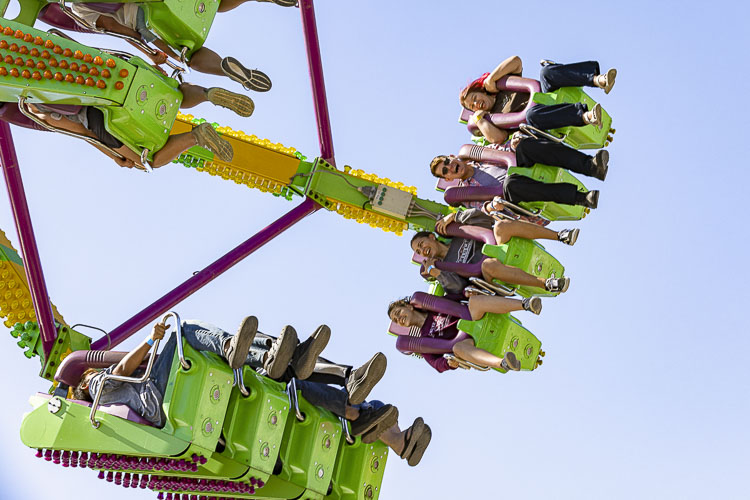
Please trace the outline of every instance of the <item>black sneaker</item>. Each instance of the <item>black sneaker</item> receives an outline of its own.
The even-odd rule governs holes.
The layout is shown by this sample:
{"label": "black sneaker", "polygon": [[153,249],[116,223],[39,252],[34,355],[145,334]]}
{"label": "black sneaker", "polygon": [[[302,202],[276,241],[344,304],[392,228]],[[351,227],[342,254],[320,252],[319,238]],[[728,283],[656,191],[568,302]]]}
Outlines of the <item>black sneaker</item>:
{"label": "black sneaker", "polygon": [[221,62],[221,68],[224,73],[233,80],[241,84],[245,89],[260,92],[266,92],[270,90],[272,86],[270,78],[264,73],[256,69],[252,70],[246,68],[236,59],[232,57],[224,57]]}
{"label": "black sneaker", "polygon": [[606,177],[608,170],[609,152],[603,148],[602,150],[598,151],[592,160],[593,170],[592,176],[600,180],[604,181]]}
{"label": "black sneaker", "polygon": [[384,430],[389,428],[396,424],[398,420],[398,409],[392,405],[388,404],[375,410],[369,409],[360,410],[360,414],[358,418],[351,422],[351,433],[356,436],[363,434],[379,426]]}
{"label": "black sneaker", "polygon": [[593,190],[588,192],[584,195],[580,205],[593,209],[596,209],[598,205],[599,191],[597,190]]}
{"label": "black sneaker", "polygon": [[229,344],[225,350],[225,357],[228,363],[233,370],[241,368],[245,364],[249,349],[256,334],[258,325],[258,321],[256,317],[252,316],[248,316],[243,320],[237,333],[230,339]]}
{"label": "black sneaker", "polygon": [[298,338],[295,330],[291,325],[286,325],[279,336],[272,344],[267,354],[263,367],[267,372],[269,378],[277,380],[282,377],[290,363],[295,350],[298,344]]}
{"label": "black sneaker", "polygon": [[505,355],[502,362],[502,367],[507,370],[520,371],[521,365],[516,356],[512,351],[508,351]]}
{"label": "black sneaker", "polygon": [[570,282],[570,277],[562,277],[560,278],[548,278],[545,283],[545,289],[550,292],[563,293],[568,290]]}
{"label": "black sneaker", "polygon": [[317,329],[308,339],[298,345],[292,357],[291,366],[296,376],[300,380],[306,380],[313,372],[317,359],[326,346],[330,338],[331,331],[327,325],[320,325]]}
{"label": "black sneaker", "polygon": [[531,312],[534,314],[539,315],[542,310],[542,303],[541,298],[537,297],[532,297],[528,298],[522,299],[522,303],[524,310]]}
{"label": "black sneaker", "polygon": [[350,405],[355,405],[363,402],[376,384],[380,381],[385,372],[387,364],[386,356],[380,352],[372,357],[369,361],[357,369],[352,371],[346,383],[346,388],[348,395],[348,401]]}
{"label": "black sneaker", "polygon": [[557,236],[559,241],[570,246],[573,246],[577,240],[578,234],[579,236],[580,229],[576,228],[574,229],[564,229],[558,232]]}

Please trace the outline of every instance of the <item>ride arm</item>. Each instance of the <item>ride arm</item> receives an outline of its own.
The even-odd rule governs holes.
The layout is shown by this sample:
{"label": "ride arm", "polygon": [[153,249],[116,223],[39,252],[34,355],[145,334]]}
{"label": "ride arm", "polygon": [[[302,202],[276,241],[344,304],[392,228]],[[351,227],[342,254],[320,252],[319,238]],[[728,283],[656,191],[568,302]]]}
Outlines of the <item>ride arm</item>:
{"label": "ride arm", "polygon": [[151,348],[149,341],[161,340],[164,336],[167,326],[163,323],[157,323],[153,328],[149,337],[141,342],[138,347],[129,352],[116,366],[112,372],[113,375],[130,377],[144,360],[148,354]]}
{"label": "ride arm", "polygon": [[501,78],[508,75],[521,75],[523,70],[522,59],[518,56],[511,56],[499,64],[489,75],[485,80],[483,85],[486,90],[493,93],[497,92],[496,82]]}

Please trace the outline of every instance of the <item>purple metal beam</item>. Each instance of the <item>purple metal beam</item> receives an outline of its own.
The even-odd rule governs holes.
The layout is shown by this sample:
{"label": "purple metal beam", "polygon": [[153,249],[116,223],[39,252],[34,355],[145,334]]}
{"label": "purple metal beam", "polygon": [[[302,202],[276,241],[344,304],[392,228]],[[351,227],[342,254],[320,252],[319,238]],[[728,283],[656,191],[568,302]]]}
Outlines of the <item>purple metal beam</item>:
{"label": "purple metal beam", "polygon": [[313,0],[300,0],[299,5],[301,14],[308,60],[319,138],[321,157],[334,165],[334,149],[325,88],[324,78],[314,10]]}
{"label": "purple metal beam", "polygon": [[44,277],[24,189],[12,136],[8,123],[1,121],[0,126],[0,156],[3,173],[17,229],[24,266],[38,323],[40,328],[43,349],[46,359],[51,351],[57,336],[51,305]]}
{"label": "purple metal beam", "polygon": [[169,292],[110,332],[110,334],[99,339],[92,344],[91,349],[110,349],[118,345],[140,329],[223,273],[306,216],[318,210],[320,206],[310,198],[306,198],[302,203],[208,266]]}

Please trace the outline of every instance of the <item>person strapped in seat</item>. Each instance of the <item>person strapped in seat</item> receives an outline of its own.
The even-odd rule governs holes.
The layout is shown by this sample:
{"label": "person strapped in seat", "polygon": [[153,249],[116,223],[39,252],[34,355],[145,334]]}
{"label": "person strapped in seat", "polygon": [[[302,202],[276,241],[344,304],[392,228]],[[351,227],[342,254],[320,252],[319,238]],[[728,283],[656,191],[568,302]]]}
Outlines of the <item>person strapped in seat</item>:
{"label": "person strapped in seat", "polygon": [[498,245],[510,242],[512,238],[557,240],[572,246],[578,238],[579,230],[566,229],[558,232],[523,221],[497,221],[477,209],[469,209],[448,215],[436,223],[437,234],[455,236],[447,242],[441,241],[435,233],[424,231],[416,233],[411,240],[411,247],[421,262],[421,273],[425,279],[438,281],[447,293],[462,295],[469,282],[468,277],[478,276],[489,282],[496,280],[515,285],[519,285],[553,293],[564,293],[568,288],[571,279],[563,276],[543,278],[514,266],[505,264],[498,258],[490,258],[483,254],[483,244]]}
{"label": "person strapped in seat", "polygon": [[[395,406],[376,401],[364,401],[385,372],[386,360],[382,353],[377,354],[359,369],[337,364],[318,358],[330,339],[330,329],[322,324],[309,339],[299,344],[294,328],[287,325],[277,339],[257,332],[258,319],[250,315],[242,323],[237,334],[232,335],[208,323],[193,320],[182,322],[182,335],[191,347],[199,351],[207,351],[219,355],[235,370],[247,365],[259,370],[265,370],[269,377],[285,382],[295,378],[297,387],[308,402],[351,421],[353,435],[362,435],[363,441],[372,443],[380,439],[412,465],[418,464],[431,438],[431,430],[419,417],[412,426],[402,431],[398,426],[398,411]],[[157,323],[148,338],[116,364],[104,370],[89,369],[84,371],[73,392],[74,398],[92,402],[100,390],[99,404],[125,404],[154,426],[162,427],[167,423],[162,404],[176,347],[176,336],[172,336],[154,364],[150,377],[142,383],[122,382],[107,380],[102,383],[106,374],[129,376],[133,374],[146,357],[155,340],[163,338],[166,330],[165,323]],[[328,382],[341,384],[343,389],[329,387]]]}
{"label": "person strapped in seat", "polygon": [[[521,76],[523,69],[521,57],[513,56],[505,60],[492,71],[473,81],[461,91],[459,97],[461,105],[466,109],[473,112],[469,123],[479,128],[477,133],[492,143],[501,144],[507,141],[508,133],[506,129],[494,124],[488,115],[518,113],[522,115],[510,128],[518,128],[518,123],[525,122],[542,131],[571,126],[577,127],[592,125],[600,128],[602,124],[603,112],[599,103],[589,110],[584,102],[548,105],[534,104],[527,93],[511,90],[498,90],[498,83],[505,77]],[[541,91],[545,93],[552,92],[562,87],[598,87],[609,93],[614,85],[617,72],[613,68],[601,75],[598,62],[589,61],[571,64],[546,64],[540,72]]]}

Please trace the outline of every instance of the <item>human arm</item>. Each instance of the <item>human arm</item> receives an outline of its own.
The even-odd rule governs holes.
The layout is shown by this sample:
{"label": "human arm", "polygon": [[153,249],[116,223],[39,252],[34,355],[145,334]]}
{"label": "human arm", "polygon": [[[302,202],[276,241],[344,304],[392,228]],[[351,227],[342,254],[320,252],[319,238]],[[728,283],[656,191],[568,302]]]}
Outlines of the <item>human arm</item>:
{"label": "human arm", "polygon": [[508,75],[521,75],[523,70],[522,59],[518,56],[512,56],[500,63],[489,75],[485,80],[483,84],[485,89],[489,92],[497,93],[497,88],[496,83],[501,78]]}
{"label": "human arm", "polygon": [[[141,34],[134,29],[117,22],[114,18],[102,15],[96,20],[96,26],[100,29],[126,36],[139,41],[144,45],[146,42]],[[143,49],[142,45],[136,43],[128,38],[127,42],[150,58],[156,65],[163,64],[167,59],[167,55],[165,50],[160,46],[158,47],[163,51],[152,54]]]}
{"label": "human arm", "polygon": [[166,323],[158,323],[154,325],[151,333],[148,338],[143,340],[139,346],[132,350],[117,364],[112,372],[113,375],[124,376],[131,376],[144,360],[151,348],[153,341],[162,339],[166,331]]}
{"label": "human arm", "polygon": [[491,123],[489,119],[485,116],[487,112],[481,111],[476,111],[471,119],[475,122],[482,136],[493,144],[501,144],[506,142],[509,135],[507,131],[498,127]]}
{"label": "human arm", "polygon": [[423,357],[428,364],[433,368],[440,373],[445,371],[457,369],[458,365],[454,366],[446,359],[442,355],[428,354],[424,354]]}
{"label": "human arm", "polygon": [[436,222],[436,232],[445,236],[445,232],[448,225],[456,220],[457,212],[452,212]]}

